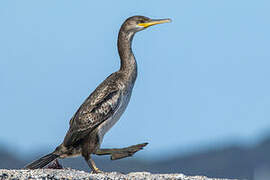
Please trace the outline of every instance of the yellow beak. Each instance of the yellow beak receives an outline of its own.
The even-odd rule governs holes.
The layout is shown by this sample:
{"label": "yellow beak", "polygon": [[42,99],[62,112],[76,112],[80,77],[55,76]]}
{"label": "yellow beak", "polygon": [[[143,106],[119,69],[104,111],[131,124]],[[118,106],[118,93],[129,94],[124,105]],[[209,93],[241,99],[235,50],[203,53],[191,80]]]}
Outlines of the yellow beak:
{"label": "yellow beak", "polygon": [[149,22],[143,23],[139,23],[138,26],[142,26],[142,27],[146,28],[150,26],[152,26],[158,24],[167,23],[171,22],[171,19],[158,19],[156,20],[152,20]]}

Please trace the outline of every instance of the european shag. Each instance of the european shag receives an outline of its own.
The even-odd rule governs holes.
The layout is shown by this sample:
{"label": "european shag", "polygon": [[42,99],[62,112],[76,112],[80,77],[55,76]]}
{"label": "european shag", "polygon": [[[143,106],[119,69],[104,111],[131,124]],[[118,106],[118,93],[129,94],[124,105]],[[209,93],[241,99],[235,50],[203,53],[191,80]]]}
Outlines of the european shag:
{"label": "european shag", "polygon": [[127,19],[122,25],[119,32],[117,45],[121,62],[121,66],[119,70],[108,77],[95,89],[79,108],[70,121],[70,127],[62,143],[51,153],[27,165],[26,168],[31,169],[41,168],[58,158],[63,158],[82,155],[91,169],[95,173],[101,172],[96,166],[94,162],[91,158],[91,154],[102,155],[111,155],[112,160],[130,156],[144,147],[147,143],[135,145],[120,149],[100,149],[101,142],[105,134],[119,119],[125,110],[129,102],[134,84],[137,76],[137,64],[132,49],[132,40],[136,32],[143,30],[150,26],[158,24],[170,22],[170,19],[162,19],[156,20],[141,16],[134,16]]}

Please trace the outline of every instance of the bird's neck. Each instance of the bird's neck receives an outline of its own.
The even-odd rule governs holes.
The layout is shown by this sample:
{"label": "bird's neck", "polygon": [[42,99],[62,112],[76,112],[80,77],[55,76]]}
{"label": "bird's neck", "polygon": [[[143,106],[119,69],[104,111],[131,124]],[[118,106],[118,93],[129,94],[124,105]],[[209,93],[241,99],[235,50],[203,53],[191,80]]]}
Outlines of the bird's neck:
{"label": "bird's neck", "polygon": [[132,51],[132,43],[133,37],[135,33],[131,32],[127,33],[120,30],[118,37],[118,42],[117,44],[118,48],[118,52],[121,60],[121,64],[120,71],[124,73],[127,78],[134,83],[136,79],[137,75],[137,65],[136,60]]}

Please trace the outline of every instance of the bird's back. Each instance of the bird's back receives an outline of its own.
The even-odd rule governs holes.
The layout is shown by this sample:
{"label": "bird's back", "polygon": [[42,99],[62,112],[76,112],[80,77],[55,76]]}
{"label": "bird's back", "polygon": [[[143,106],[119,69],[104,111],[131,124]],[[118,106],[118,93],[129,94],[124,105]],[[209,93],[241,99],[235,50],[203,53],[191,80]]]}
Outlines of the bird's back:
{"label": "bird's back", "polygon": [[81,139],[82,139],[93,130],[98,127],[99,133],[101,139],[107,131],[111,128],[120,117],[128,104],[132,88],[129,90],[129,85],[125,83],[125,79],[122,73],[118,71],[112,74],[103,81],[90,95],[79,108],[73,117],[71,118],[69,131],[68,131],[64,140],[64,146],[71,146]]}

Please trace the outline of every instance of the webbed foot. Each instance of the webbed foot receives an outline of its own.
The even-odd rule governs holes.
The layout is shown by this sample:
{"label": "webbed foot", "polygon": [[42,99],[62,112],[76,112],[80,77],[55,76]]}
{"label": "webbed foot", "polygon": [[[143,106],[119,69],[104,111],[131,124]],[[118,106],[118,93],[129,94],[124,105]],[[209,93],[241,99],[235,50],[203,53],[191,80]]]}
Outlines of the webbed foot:
{"label": "webbed foot", "polygon": [[143,149],[143,147],[144,147],[149,143],[141,143],[143,144],[139,144],[131,146],[125,148],[113,149],[98,149],[96,153],[94,154],[99,155],[111,155],[111,160],[115,160],[120,159],[131,156],[137,152],[138,151]]}
{"label": "webbed foot", "polygon": [[56,158],[55,160],[50,163],[47,168],[52,169],[63,169],[63,167]]}

